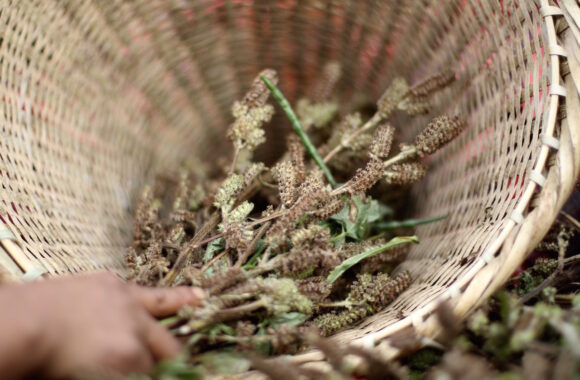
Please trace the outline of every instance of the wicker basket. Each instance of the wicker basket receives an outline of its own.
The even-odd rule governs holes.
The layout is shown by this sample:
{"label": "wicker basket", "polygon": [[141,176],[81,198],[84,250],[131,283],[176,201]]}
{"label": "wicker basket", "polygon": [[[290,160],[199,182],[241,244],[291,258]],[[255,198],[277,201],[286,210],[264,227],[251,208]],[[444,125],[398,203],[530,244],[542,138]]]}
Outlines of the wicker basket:
{"label": "wicker basket", "polygon": [[[402,265],[413,274],[414,284],[386,311],[335,337],[337,341],[378,345],[389,355],[398,352],[393,337],[408,333],[427,338],[437,335],[439,327],[433,312],[441,302],[448,299],[458,315],[464,316],[504,283],[548,229],[572,189],[580,168],[580,8],[575,0],[482,1],[478,0],[343,1],[335,0],[157,0],[128,2],[120,0],[17,1],[0,0],[0,57],[2,101],[0,152],[1,266],[16,279],[106,269],[122,273],[122,253],[130,241],[132,208],[138,189],[156,173],[192,155],[214,162],[227,143],[224,134],[231,102],[239,97],[262,67],[277,68],[284,91],[293,100],[305,92],[328,60],[341,61],[345,75],[339,87],[343,104],[353,104],[362,93],[376,98],[395,75],[413,80],[447,67],[455,70],[459,80],[437,98],[437,113],[450,112],[466,115],[470,129],[431,160],[430,176],[415,189],[422,215],[451,215],[446,221],[417,229],[422,242]],[[399,120],[403,137],[409,140],[426,120]],[[298,361],[320,361],[321,354],[314,352],[294,358]]]}

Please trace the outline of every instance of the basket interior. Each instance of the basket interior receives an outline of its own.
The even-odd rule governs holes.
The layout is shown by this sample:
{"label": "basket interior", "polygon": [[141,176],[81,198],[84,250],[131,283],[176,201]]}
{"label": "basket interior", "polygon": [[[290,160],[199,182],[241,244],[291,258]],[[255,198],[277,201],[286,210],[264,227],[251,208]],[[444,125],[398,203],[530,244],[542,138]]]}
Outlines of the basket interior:
{"label": "basket interior", "polygon": [[[101,269],[122,271],[122,253],[130,242],[132,206],[141,186],[160,170],[176,167],[183,159],[195,156],[207,162],[215,162],[228,143],[224,131],[230,121],[230,104],[241,96],[255,75],[266,66],[278,70],[284,93],[293,101],[308,91],[326,62],[341,61],[343,72],[338,94],[346,111],[364,95],[375,100],[396,75],[411,81],[450,67],[459,80],[435,99],[434,114],[446,112],[466,116],[470,129],[430,161],[431,173],[414,191],[419,203],[417,216],[449,214],[445,221],[418,229],[421,245],[414,248],[403,267],[412,272],[415,282],[392,309],[365,322],[360,328],[343,334],[344,339],[351,339],[381,328],[433,300],[465,272],[500,233],[522,194],[527,172],[537,159],[548,106],[549,58],[545,51],[546,28],[536,1],[417,0],[321,1],[290,0],[270,1],[241,0],[61,1],[0,1],[0,66],[3,85],[0,147],[1,219],[23,248],[26,259],[53,275]],[[427,118],[408,120],[400,116],[395,122],[404,141],[414,135]],[[287,128],[280,118],[269,132],[275,138]]]}

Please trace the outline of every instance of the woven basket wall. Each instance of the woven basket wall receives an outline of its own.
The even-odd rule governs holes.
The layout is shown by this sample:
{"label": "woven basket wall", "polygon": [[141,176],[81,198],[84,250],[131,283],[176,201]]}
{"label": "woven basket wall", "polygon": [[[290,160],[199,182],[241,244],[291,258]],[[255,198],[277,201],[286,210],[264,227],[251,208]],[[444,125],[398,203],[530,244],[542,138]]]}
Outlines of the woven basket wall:
{"label": "woven basket wall", "polygon": [[[176,166],[184,158],[195,155],[213,163],[227,143],[224,134],[232,101],[239,98],[253,78],[264,66],[279,70],[281,87],[292,100],[306,93],[326,61],[340,60],[345,75],[338,90],[344,104],[352,104],[361,93],[376,99],[395,75],[412,81],[447,67],[456,71],[458,82],[438,96],[435,114],[445,112],[459,113],[468,118],[469,130],[431,160],[429,177],[415,188],[422,216],[449,214],[448,220],[417,229],[421,241],[402,266],[411,271],[415,283],[388,310],[335,337],[339,340],[378,344],[387,352],[396,352],[395,335],[412,332],[430,338],[439,330],[433,311],[442,300],[450,300],[458,315],[465,315],[505,282],[547,230],[572,188],[580,167],[580,9],[575,0],[503,0],[410,0],[406,1],[304,0],[168,0],[126,1],[120,0],[16,1],[0,0],[0,133],[0,215],[2,219],[0,265],[15,276],[33,277],[43,272],[52,275],[104,269],[122,272],[122,253],[130,242],[132,206],[139,189],[157,171]],[[402,138],[410,139],[426,121],[399,121]],[[307,362],[322,358],[315,352],[294,359]]]}

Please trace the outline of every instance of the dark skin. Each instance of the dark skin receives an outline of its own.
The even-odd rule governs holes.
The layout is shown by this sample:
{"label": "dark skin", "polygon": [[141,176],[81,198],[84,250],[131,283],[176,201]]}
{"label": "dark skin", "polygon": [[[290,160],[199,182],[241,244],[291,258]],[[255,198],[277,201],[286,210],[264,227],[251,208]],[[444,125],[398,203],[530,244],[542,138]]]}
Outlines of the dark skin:
{"label": "dark skin", "polygon": [[198,288],[180,287],[165,289],[146,288],[124,283],[112,274],[101,273],[85,276],[64,278],[20,285],[0,286],[0,371],[2,379],[42,378],[57,379],[72,378],[79,374],[102,370],[112,371],[120,374],[145,373],[151,369],[155,362],[174,357],[180,353],[181,345],[156,319],[174,314],[185,305],[197,305],[203,300],[203,292]]}

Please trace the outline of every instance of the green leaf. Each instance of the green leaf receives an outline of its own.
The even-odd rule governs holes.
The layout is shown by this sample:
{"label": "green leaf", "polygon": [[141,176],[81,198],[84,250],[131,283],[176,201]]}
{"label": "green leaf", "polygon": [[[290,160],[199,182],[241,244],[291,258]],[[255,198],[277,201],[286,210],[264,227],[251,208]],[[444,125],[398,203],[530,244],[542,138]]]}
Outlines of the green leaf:
{"label": "green leaf", "polygon": [[262,239],[257,242],[254,253],[246,263],[242,267],[244,270],[248,270],[253,269],[257,266],[258,262],[258,260],[264,251],[266,247],[265,241]]}
{"label": "green leaf", "polygon": [[203,378],[203,371],[200,367],[187,364],[186,355],[182,355],[175,359],[163,361],[156,365],[153,372],[153,378],[167,380],[195,380]]}
{"label": "green leaf", "polygon": [[223,334],[231,336],[235,335],[235,329],[232,327],[223,323],[219,323],[217,324],[212,326],[204,330],[204,332],[208,334],[210,342],[213,343],[215,339],[216,335]]}
{"label": "green leaf", "polygon": [[219,238],[210,242],[207,247],[202,259],[204,263],[206,263],[210,261],[217,253],[219,253],[225,249],[225,239],[223,238]]}
{"label": "green leaf", "polygon": [[400,228],[411,228],[420,225],[436,222],[447,218],[447,214],[442,216],[429,217],[418,219],[409,219],[401,221],[393,221],[377,223],[372,227],[380,231],[386,231],[395,229]]}
{"label": "green leaf", "polygon": [[416,244],[420,242],[416,236],[404,236],[402,237],[396,237],[384,244],[369,249],[359,254],[345,260],[332,271],[327,278],[328,283],[334,283],[341,275],[349,269],[363,260],[377,255],[389,249],[405,244],[415,243]]}
{"label": "green leaf", "polygon": [[377,200],[372,200],[365,204],[360,197],[353,196],[350,202],[345,205],[341,211],[329,218],[342,226],[343,232],[340,237],[348,237],[358,241],[363,239],[370,223],[377,221],[388,215],[392,214],[392,210],[386,206],[382,205]]}
{"label": "green leaf", "polygon": [[381,220],[386,217],[391,217],[394,213],[393,209],[386,205],[381,203],[374,199],[372,199],[369,204],[368,210],[368,214],[367,218],[369,223],[372,223]]}

